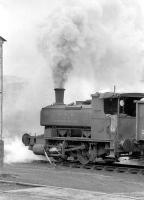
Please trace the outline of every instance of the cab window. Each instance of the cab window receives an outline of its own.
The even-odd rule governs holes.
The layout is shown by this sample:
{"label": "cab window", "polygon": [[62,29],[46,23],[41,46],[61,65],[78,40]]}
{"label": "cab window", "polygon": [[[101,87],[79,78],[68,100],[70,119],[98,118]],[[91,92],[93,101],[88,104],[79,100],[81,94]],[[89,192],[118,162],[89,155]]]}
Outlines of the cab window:
{"label": "cab window", "polygon": [[139,97],[124,97],[120,99],[120,114],[125,114],[129,116],[135,117],[136,115],[136,105],[135,101],[137,100],[141,100],[140,99]]}

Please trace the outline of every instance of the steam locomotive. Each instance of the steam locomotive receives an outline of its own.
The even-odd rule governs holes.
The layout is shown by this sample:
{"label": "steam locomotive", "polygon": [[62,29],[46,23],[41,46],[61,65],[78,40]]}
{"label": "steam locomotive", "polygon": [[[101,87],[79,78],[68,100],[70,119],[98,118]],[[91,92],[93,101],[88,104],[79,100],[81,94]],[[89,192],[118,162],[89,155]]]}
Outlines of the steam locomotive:
{"label": "steam locomotive", "polygon": [[68,105],[64,104],[64,88],[55,88],[55,103],[41,109],[40,122],[41,126],[44,126],[44,134],[36,136],[32,136],[26,133],[22,136],[22,142],[32,150],[34,154],[47,156],[48,160],[51,156],[56,161],[71,160],[78,161],[83,164],[87,164],[89,162],[97,162],[97,160],[101,159],[105,161],[117,161],[122,156],[136,157],[138,158],[144,156],[144,93],[121,93],[109,92],[92,94],[90,100],[82,101],[77,101]]}

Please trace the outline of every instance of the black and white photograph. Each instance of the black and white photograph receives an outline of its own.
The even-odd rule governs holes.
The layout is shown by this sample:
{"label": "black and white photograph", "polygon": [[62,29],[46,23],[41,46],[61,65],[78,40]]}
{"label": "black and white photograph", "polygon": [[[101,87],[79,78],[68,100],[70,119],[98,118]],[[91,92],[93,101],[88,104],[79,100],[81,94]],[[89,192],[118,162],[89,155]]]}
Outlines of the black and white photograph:
{"label": "black and white photograph", "polygon": [[0,200],[132,200],[144,200],[144,0],[12,0],[0,0]]}

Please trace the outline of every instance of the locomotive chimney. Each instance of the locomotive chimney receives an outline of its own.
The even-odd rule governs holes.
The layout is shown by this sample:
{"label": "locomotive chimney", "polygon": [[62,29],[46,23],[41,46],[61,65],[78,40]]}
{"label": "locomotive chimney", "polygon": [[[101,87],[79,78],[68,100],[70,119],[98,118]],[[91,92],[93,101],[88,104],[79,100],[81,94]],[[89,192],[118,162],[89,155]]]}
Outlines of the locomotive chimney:
{"label": "locomotive chimney", "polygon": [[55,91],[55,102],[56,100],[55,104],[64,104],[64,90],[66,89],[62,88],[56,88],[54,89]]}

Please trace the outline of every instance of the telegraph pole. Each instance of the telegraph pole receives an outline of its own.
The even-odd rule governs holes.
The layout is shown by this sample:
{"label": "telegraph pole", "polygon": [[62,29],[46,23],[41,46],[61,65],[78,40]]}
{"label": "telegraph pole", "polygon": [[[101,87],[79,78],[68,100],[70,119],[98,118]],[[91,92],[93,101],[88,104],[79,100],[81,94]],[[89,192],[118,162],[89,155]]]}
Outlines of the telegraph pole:
{"label": "telegraph pole", "polygon": [[3,165],[4,153],[4,148],[3,133],[3,44],[6,40],[0,36],[0,167],[4,166]]}

